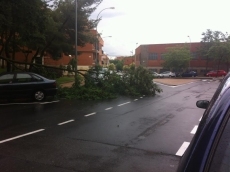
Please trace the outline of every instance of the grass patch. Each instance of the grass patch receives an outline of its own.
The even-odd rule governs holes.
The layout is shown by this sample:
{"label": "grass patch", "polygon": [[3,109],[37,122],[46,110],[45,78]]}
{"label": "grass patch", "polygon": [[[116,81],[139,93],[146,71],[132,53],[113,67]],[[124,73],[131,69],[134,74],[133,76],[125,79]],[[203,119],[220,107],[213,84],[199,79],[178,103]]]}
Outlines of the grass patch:
{"label": "grass patch", "polygon": [[75,79],[74,76],[64,76],[56,79],[57,84],[60,84],[58,85],[70,82],[74,82]]}

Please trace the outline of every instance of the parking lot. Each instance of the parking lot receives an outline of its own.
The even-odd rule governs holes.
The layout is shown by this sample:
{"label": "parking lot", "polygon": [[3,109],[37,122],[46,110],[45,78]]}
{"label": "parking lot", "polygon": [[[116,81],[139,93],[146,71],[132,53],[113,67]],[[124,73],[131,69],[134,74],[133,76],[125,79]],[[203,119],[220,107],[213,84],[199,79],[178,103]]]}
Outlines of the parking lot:
{"label": "parking lot", "polygon": [[199,79],[185,79],[169,78],[164,78],[160,79],[154,79],[154,82],[163,84],[173,86],[181,85],[186,84],[193,82],[199,81]]}

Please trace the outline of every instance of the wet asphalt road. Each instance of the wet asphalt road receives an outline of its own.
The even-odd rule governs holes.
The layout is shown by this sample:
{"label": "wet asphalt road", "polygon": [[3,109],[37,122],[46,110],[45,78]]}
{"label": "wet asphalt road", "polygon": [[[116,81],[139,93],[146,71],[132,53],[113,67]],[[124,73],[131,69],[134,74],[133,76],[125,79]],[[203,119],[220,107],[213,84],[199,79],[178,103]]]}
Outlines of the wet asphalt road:
{"label": "wet asphalt road", "polygon": [[118,172],[131,172],[135,171],[146,172],[151,171],[158,172],[175,172],[181,156],[181,144],[190,142],[204,110],[198,109],[195,105],[197,100],[205,99],[210,100],[220,81],[204,81],[199,81],[177,87],[172,87],[160,85],[164,92],[153,97],[147,97],[145,96],[134,98],[121,97],[114,100],[99,102],[83,102],[62,100],[52,103],[46,103],[3,105],[0,106],[0,171],[19,172],[43,171],[62,172],[79,171]]}

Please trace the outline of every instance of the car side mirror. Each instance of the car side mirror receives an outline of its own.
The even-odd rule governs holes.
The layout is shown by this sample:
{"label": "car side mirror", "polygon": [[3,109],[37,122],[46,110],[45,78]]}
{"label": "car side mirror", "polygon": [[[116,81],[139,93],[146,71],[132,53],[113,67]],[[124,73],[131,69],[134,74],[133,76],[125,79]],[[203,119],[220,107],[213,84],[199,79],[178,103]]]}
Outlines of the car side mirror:
{"label": "car side mirror", "polygon": [[200,100],[196,102],[196,105],[198,108],[207,109],[208,106],[210,102],[207,100]]}

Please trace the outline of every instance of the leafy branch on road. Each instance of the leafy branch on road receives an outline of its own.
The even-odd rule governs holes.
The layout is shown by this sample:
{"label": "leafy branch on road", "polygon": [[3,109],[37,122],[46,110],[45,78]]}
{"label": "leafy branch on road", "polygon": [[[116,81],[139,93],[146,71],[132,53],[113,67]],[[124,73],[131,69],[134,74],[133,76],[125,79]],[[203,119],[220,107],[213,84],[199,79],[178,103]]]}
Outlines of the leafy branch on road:
{"label": "leafy branch on road", "polygon": [[89,70],[84,79],[84,84],[78,88],[74,85],[70,88],[64,88],[60,87],[59,90],[58,96],[70,99],[90,100],[94,100],[107,99],[115,98],[120,95],[125,96],[132,96],[132,97],[145,95],[148,96],[153,96],[157,93],[162,92],[162,89],[157,86],[153,81],[153,75],[146,69],[142,67],[135,68],[132,64],[123,74],[124,75],[119,75],[115,72],[106,71],[102,73],[101,71],[101,67],[99,66],[93,69]]}

